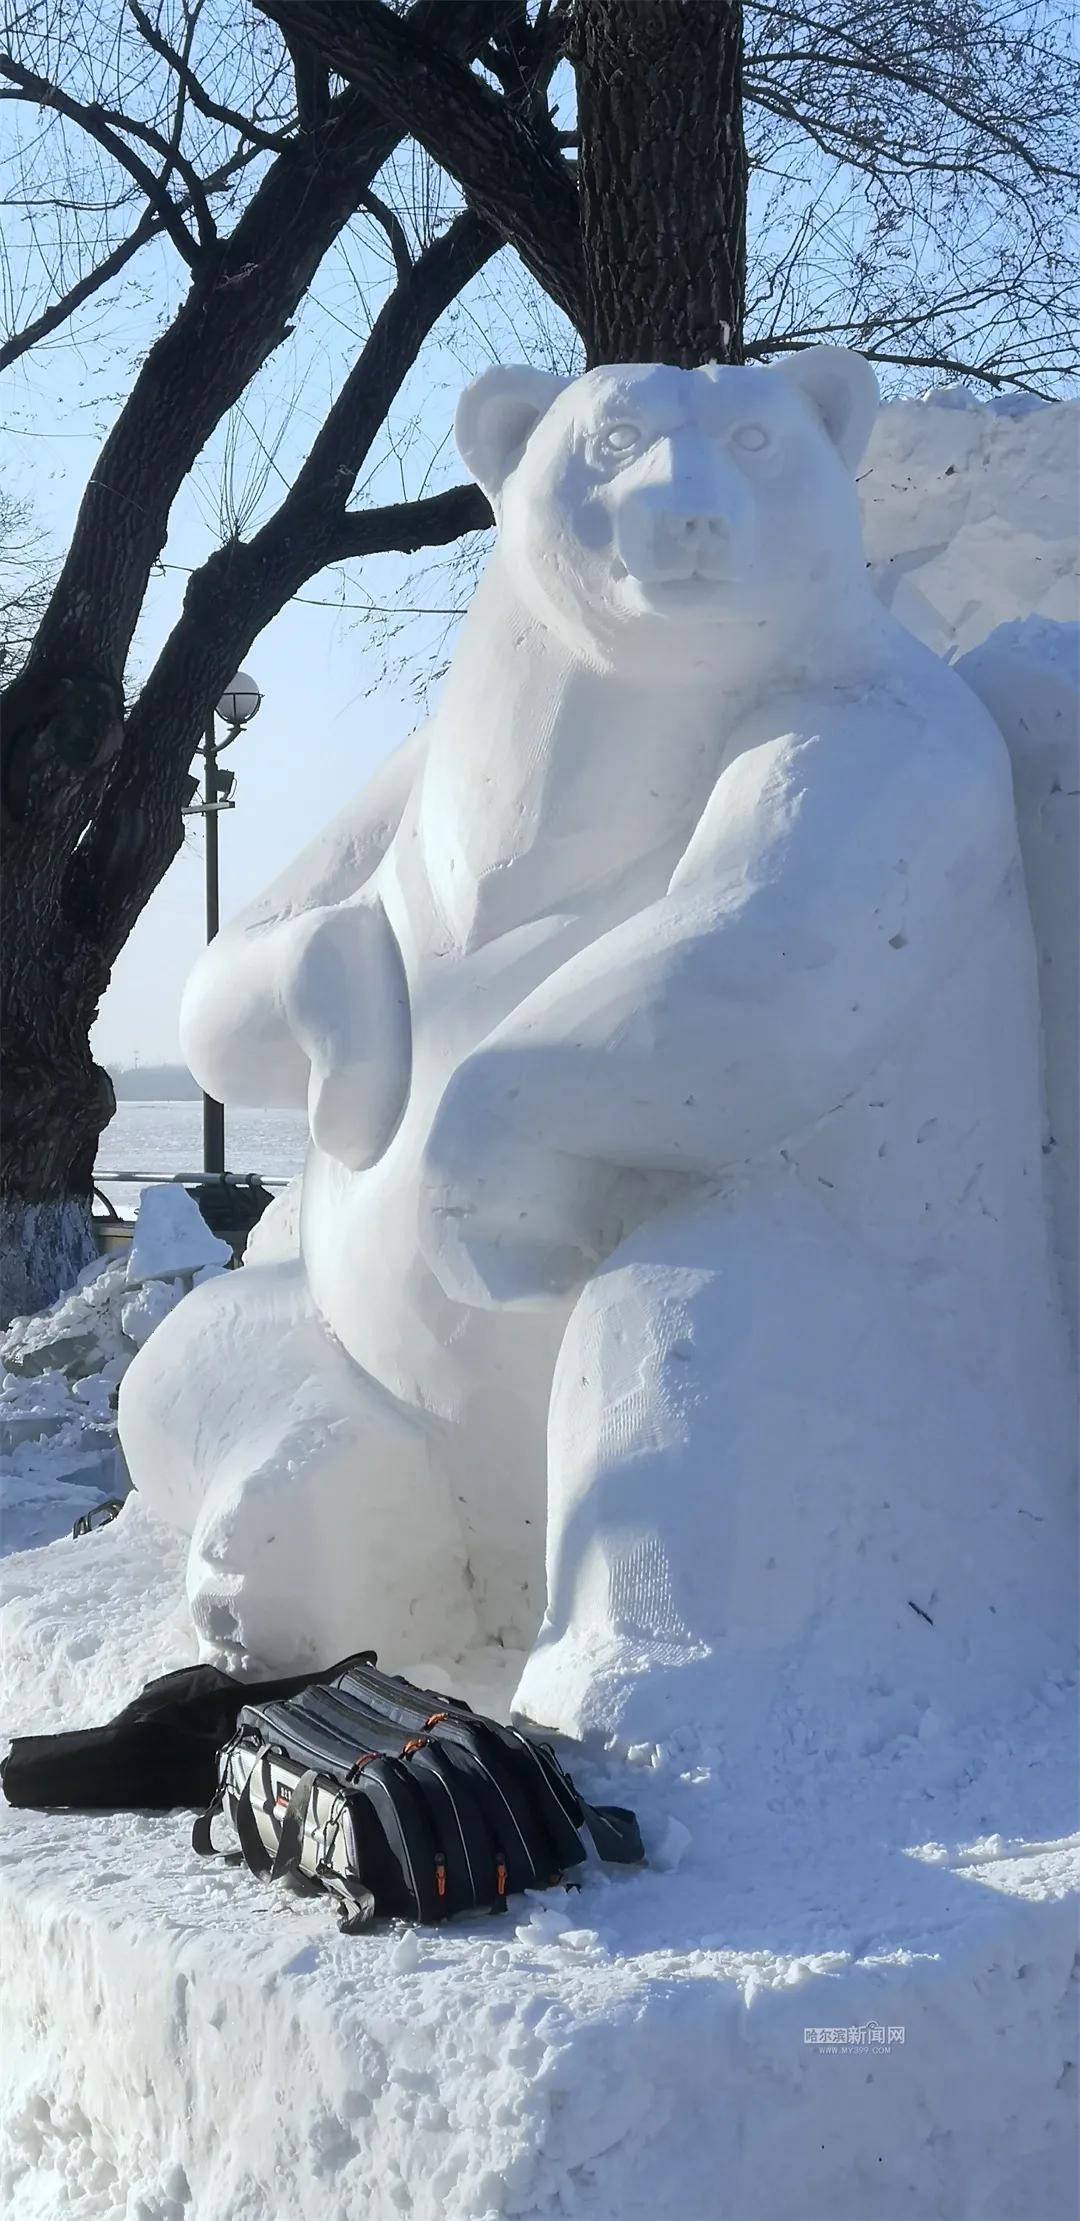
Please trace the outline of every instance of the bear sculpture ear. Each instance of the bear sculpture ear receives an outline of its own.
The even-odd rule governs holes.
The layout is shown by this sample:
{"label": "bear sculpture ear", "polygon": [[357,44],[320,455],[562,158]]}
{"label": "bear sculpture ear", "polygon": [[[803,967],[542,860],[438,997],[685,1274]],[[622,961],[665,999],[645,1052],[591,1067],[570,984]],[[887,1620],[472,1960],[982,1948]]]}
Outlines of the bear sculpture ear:
{"label": "bear sculpture ear", "polygon": [[866,446],[880,400],[875,373],[866,359],[851,350],[820,346],[793,354],[772,368],[790,384],[796,387],[814,410],[849,470],[854,471]]}
{"label": "bear sculpture ear", "polygon": [[454,426],[455,441],[464,464],[495,507],[504,482],[515,467],[534,428],[569,380],[528,366],[494,367],[477,378],[463,393],[457,407]]}

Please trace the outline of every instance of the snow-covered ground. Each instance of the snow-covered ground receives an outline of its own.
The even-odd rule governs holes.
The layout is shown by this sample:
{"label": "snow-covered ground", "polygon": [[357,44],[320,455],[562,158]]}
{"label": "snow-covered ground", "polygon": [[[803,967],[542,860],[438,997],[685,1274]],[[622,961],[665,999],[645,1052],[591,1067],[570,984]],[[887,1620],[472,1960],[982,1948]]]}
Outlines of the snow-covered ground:
{"label": "snow-covered ground", "polygon": [[[504,2216],[681,2221],[1063,2221],[1075,2210],[1077,1839],[1073,1825],[1073,1688],[1052,1679],[1025,1713],[960,1748],[942,1723],[897,1733],[877,1750],[815,1748],[812,1737],[756,1780],[730,1778],[717,1751],[694,1739],[656,1764],[579,1769],[591,1792],[633,1802],[642,1818],[651,1867],[628,1875],[590,1867],[581,1890],[513,1901],[509,1918],[339,1938],[328,1905],[264,1889],[243,1870],[193,1859],[187,1817],[6,1815],[0,1873],[6,1998],[19,2000],[0,2155],[0,2209],[22,2221],[277,2221],[325,2214],[337,2221],[493,2221]],[[11,1729],[79,1726],[109,1715],[152,1674],[191,1657],[180,1548],[133,1497],[113,1527],[10,1560],[0,1708]],[[493,1707],[512,1685],[519,1660],[498,1653],[432,1672]]]}

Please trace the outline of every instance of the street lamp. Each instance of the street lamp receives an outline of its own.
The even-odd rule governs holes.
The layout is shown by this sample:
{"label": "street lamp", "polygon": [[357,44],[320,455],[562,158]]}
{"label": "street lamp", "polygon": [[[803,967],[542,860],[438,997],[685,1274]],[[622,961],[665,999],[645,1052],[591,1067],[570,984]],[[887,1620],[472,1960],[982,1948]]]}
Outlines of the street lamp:
{"label": "street lamp", "polygon": [[[235,774],[230,770],[219,770],[218,757],[225,748],[231,745],[259,711],[262,699],[258,686],[248,673],[240,671],[222,695],[214,713],[228,729],[220,743],[216,737],[213,714],[208,718],[202,749],[204,764],[202,799],[193,802],[184,814],[202,815],[205,821],[205,869],[206,937],[208,945],[220,931],[218,817],[221,812],[234,807]],[[224,1107],[203,1093],[203,1172],[208,1176],[222,1176],[225,1171]]]}

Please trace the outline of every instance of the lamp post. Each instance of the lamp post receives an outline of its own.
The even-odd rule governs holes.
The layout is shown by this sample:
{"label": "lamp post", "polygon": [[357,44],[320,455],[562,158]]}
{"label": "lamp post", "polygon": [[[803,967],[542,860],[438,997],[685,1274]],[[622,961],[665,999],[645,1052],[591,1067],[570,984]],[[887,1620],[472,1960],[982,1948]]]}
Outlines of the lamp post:
{"label": "lamp post", "polygon": [[[206,938],[208,945],[217,935],[220,923],[218,818],[222,811],[234,808],[235,773],[219,769],[218,758],[257,714],[262,700],[259,688],[247,672],[239,672],[208,719],[203,742],[203,798],[191,804],[185,814],[203,816],[205,825],[205,888]],[[222,1176],[225,1171],[224,1106],[203,1093],[203,1171],[208,1176]],[[228,728],[224,739],[217,741],[214,720],[215,714]]]}

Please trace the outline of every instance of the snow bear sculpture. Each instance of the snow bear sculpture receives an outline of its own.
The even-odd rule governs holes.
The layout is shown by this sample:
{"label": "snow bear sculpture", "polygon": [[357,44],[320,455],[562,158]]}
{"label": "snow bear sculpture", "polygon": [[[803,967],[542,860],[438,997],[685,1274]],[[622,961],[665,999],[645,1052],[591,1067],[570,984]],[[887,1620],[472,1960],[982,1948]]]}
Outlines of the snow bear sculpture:
{"label": "snow bear sculpture", "polygon": [[120,1432],[134,1480],[161,1516],[191,1530],[189,1592],[204,1651],[247,1669],[324,1662],[370,1642],[392,1663],[456,1654],[478,1638],[531,1645],[519,1706],[549,1727],[662,1739],[677,1720],[708,1718],[728,1738],[845,1716],[852,1685],[884,1724],[987,1703],[1059,1659],[1071,1624],[1066,1590],[1067,1362],[1041,1201],[1039,1006],[1007,755],[982,704],[875,601],[866,579],[853,475],[877,406],[873,374],[857,356],[823,348],[770,368],[600,368],[571,383],[521,368],[490,371],[461,400],[457,442],[498,513],[498,538],[432,723],[201,961],[186,996],[182,1031],[191,1068],[218,1098],[308,1107],[312,1144],[303,1187],[299,1258],[256,1264],[194,1292],[154,1336],[124,1379]]}

